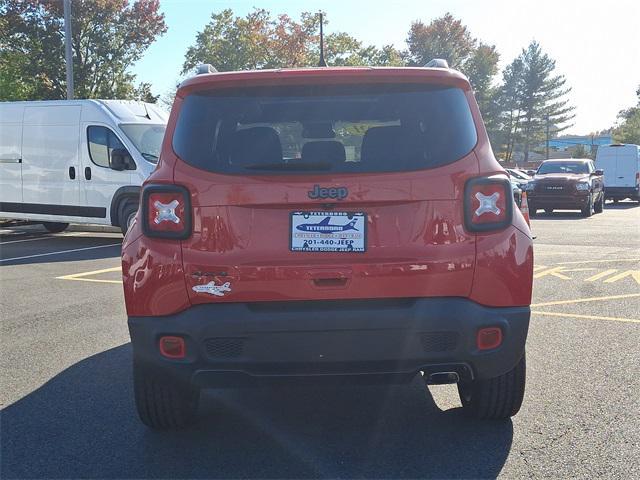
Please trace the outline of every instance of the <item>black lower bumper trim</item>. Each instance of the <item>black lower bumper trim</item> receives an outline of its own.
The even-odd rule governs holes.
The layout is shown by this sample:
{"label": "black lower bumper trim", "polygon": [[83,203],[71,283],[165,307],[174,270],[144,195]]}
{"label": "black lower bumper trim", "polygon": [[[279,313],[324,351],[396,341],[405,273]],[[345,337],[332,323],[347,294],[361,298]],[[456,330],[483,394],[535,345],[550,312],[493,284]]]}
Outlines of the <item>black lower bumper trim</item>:
{"label": "black lower bumper trim", "polygon": [[[419,371],[433,373],[455,371],[462,379],[495,377],[512,369],[523,355],[530,315],[529,307],[485,307],[464,298],[418,298],[406,299],[294,302],[237,303],[199,305],[174,315],[159,317],[129,317],[129,326],[136,361],[164,371],[178,379],[202,386],[236,386],[279,382],[336,381],[375,383],[379,381],[408,381]],[[188,356],[183,360],[170,360],[161,356],[158,347],[159,338],[164,335],[177,335],[185,338]],[[478,351],[476,345],[476,334],[479,328],[497,325],[502,329],[504,340],[501,346],[491,351]]]}

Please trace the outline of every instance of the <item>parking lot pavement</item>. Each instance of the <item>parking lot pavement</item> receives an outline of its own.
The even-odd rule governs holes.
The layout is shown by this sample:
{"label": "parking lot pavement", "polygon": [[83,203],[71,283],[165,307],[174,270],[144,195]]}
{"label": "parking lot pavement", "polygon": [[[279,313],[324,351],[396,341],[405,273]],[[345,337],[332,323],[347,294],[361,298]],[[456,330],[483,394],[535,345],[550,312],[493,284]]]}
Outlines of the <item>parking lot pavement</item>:
{"label": "parking lot pavement", "polygon": [[155,433],[140,425],[133,406],[130,366],[131,357],[118,267],[121,235],[78,231],[52,235],[37,227],[0,230],[1,341],[2,345],[0,478],[151,478],[414,477],[581,477],[640,478],[640,209],[637,204],[622,203],[617,206],[607,205],[604,213],[585,219],[568,212],[541,215],[531,222],[536,239],[533,313],[527,349],[528,383],[524,407],[513,420],[499,423],[470,421],[463,416],[454,386],[423,388],[418,377],[411,385],[393,387],[301,388],[209,391],[203,396],[199,425],[179,433]]}

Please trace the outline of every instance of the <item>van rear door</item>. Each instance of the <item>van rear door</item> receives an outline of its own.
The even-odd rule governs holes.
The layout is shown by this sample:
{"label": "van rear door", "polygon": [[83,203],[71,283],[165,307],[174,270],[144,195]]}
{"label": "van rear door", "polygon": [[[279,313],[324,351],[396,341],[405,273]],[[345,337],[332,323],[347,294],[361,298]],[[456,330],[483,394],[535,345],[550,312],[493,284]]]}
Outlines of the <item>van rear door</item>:
{"label": "van rear door", "polygon": [[604,170],[604,183],[605,187],[617,187],[617,175],[616,171],[617,167],[617,157],[618,147],[610,146],[603,146],[598,149],[596,163],[596,168]]}
{"label": "van rear door", "polygon": [[84,212],[79,203],[80,198],[79,173],[80,162],[78,157],[80,105],[50,105],[48,106],[29,106],[25,107],[22,146],[22,168],[24,213],[67,216],[84,216]]}
{"label": "van rear door", "polygon": [[617,156],[616,167],[616,186],[619,187],[631,188],[635,187],[637,183],[638,163],[638,147],[635,145],[623,145],[625,146],[616,147]]}
{"label": "van rear door", "polygon": [[[0,104],[0,202],[4,203],[22,203],[22,156],[21,152],[22,136],[22,124],[24,109],[24,105],[8,104]],[[15,209],[5,204],[0,210],[10,211]]]}

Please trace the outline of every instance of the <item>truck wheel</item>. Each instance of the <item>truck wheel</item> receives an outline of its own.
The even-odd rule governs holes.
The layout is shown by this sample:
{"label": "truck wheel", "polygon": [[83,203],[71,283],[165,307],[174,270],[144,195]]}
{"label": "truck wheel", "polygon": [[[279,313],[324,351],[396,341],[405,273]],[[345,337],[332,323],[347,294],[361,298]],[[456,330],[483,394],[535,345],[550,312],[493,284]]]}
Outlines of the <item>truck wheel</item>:
{"label": "truck wheel", "polygon": [[581,210],[582,214],[582,216],[586,218],[591,216],[593,212],[593,199],[590,195],[588,202],[587,206],[586,206]]}
{"label": "truck wheel", "polygon": [[458,384],[458,389],[463,408],[470,415],[478,419],[506,419],[516,414],[520,409],[524,397],[526,378],[526,363],[524,354],[517,365],[510,371],[498,377],[482,380],[475,380]]}
{"label": "truck wheel", "polygon": [[596,214],[601,213],[603,212],[604,204],[604,196],[602,196],[598,202],[594,205],[594,211]]}
{"label": "truck wheel", "polygon": [[125,235],[132,223],[135,217],[138,207],[137,203],[126,203],[120,210],[119,218],[119,222],[122,233]]}
{"label": "truck wheel", "polygon": [[69,223],[52,222],[43,222],[43,225],[46,230],[51,233],[59,233],[67,229],[69,225]]}
{"label": "truck wheel", "polygon": [[192,423],[195,419],[199,400],[199,390],[191,387],[181,385],[170,378],[140,365],[135,359],[133,366],[135,403],[140,420],[146,425],[151,428],[160,430],[177,429],[185,427]]}

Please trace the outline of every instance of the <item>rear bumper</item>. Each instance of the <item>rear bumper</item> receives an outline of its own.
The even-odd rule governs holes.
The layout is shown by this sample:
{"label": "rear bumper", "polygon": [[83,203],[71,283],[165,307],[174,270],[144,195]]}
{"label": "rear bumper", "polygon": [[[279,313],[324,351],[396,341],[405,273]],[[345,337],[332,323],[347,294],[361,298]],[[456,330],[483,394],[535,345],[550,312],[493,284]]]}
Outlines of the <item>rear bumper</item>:
{"label": "rear bumper", "polygon": [[[422,298],[418,299],[237,303],[199,305],[174,315],[159,317],[129,317],[129,327],[136,361],[160,370],[178,380],[206,387],[249,385],[285,380],[312,380],[381,381],[409,380],[419,371],[431,372],[456,371],[462,379],[495,377],[512,369],[520,359],[524,351],[530,315],[530,307],[485,307],[465,298]],[[170,360],[159,354],[158,341],[162,335],[175,335],[185,337],[187,356],[182,360]],[[479,328],[499,325],[503,332],[503,344],[494,350],[480,352],[476,347],[476,334]]]}
{"label": "rear bumper", "polygon": [[638,187],[605,187],[605,198],[610,199],[624,199],[628,198],[635,199],[640,199],[640,191]]}

